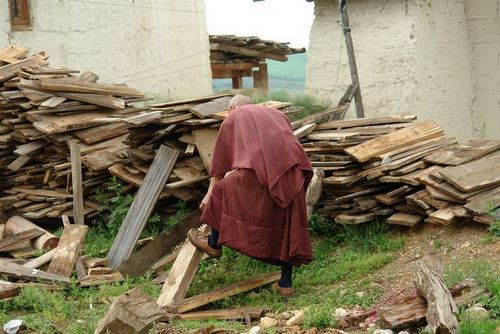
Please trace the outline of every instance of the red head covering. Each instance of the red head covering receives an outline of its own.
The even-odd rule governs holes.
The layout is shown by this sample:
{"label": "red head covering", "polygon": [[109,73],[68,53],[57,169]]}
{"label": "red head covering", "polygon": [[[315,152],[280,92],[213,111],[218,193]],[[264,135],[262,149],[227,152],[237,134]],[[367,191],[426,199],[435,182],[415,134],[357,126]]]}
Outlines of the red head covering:
{"label": "red head covering", "polygon": [[271,195],[278,205],[282,207],[287,207],[302,187],[307,187],[312,176],[312,166],[302,146],[293,134],[291,127],[285,115],[277,109],[252,105],[246,105],[236,109],[226,118],[221,127],[218,135],[214,151],[210,173],[211,176],[218,176],[236,168],[251,169],[256,173],[259,183],[269,189]]}

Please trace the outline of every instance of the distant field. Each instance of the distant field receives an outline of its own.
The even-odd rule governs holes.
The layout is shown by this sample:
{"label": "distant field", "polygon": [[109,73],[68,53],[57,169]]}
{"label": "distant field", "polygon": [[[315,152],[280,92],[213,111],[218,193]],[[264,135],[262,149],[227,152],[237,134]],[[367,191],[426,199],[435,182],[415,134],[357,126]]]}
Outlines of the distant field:
{"label": "distant field", "polygon": [[[270,84],[270,91],[286,91],[291,94],[303,95],[305,91],[305,82],[306,62],[307,54],[298,54],[290,56],[288,62],[281,62],[270,60],[268,60],[268,72]],[[219,91],[231,89],[231,79],[218,79],[213,81],[213,86],[215,91]],[[244,78],[243,83],[243,88],[252,88],[253,86],[252,78]]]}

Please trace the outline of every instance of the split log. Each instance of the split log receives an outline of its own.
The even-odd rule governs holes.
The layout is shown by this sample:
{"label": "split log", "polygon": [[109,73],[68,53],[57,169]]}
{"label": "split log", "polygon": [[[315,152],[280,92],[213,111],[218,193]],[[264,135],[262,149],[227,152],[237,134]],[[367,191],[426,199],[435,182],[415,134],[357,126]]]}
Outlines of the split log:
{"label": "split log", "polygon": [[454,300],[450,292],[444,283],[442,277],[442,265],[435,256],[428,256],[416,262],[419,270],[416,274],[415,285],[418,293],[427,300],[428,307],[426,315],[427,321],[434,333],[445,334],[453,334],[457,333],[459,328],[458,321],[455,314],[459,312]]}
{"label": "split log", "polygon": [[137,289],[133,289],[119,297],[113,302],[104,318],[102,318],[93,334],[102,334],[106,333],[111,334],[147,334],[155,322],[168,320],[167,313],[161,307],[151,300]]}
{"label": "split log", "polygon": [[18,249],[19,248],[15,248],[24,242],[28,241],[37,237],[45,233],[38,229],[34,228],[11,235],[4,238],[0,240],[0,252],[5,252]]}
{"label": "split log", "polygon": [[19,233],[31,229],[35,228],[40,230],[44,232],[44,234],[37,238],[32,240],[31,245],[34,249],[41,250],[50,250],[56,247],[60,239],[56,237],[56,236],[42,228],[19,216],[12,216],[7,222],[5,226],[5,232],[12,234]]}
{"label": "split log", "polygon": [[[397,330],[410,327],[421,323],[425,318],[427,310],[427,301],[419,295],[405,298],[393,304],[381,306],[378,311],[379,323],[382,328]],[[482,288],[473,280],[464,280],[453,285],[449,290],[455,301],[456,305],[461,306],[469,305],[473,303],[483,296],[487,295],[487,292]]]}
{"label": "split log", "polygon": [[11,282],[0,280],[0,300],[3,300],[10,299],[18,295],[21,289],[21,287],[17,284]]}

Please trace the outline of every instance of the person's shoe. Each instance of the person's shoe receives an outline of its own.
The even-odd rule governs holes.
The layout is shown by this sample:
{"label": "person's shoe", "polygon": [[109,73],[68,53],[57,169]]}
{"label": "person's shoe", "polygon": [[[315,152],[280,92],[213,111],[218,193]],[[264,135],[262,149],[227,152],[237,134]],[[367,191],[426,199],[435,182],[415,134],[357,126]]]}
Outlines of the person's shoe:
{"label": "person's shoe", "polygon": [[199,250],[206,253],[207,254],[211,257],[214,258],[220,258],[222,254],[222,249],[215,249],[211,247],[208,243],[208,239],[206,238],[200,238],[198,234],[198,230],[194,228],[188,231],[187,236],[187,237],[193,246],[194,246]]}
{"label": "person's shoe", "polygon": [[276,282],[271,285],[273,291],[277,292],[283,296],[283,297],[287,298],[292,296],[295,295],[295,291],[294,291],[293,287],[286,288],[280,287],[278,283]]}

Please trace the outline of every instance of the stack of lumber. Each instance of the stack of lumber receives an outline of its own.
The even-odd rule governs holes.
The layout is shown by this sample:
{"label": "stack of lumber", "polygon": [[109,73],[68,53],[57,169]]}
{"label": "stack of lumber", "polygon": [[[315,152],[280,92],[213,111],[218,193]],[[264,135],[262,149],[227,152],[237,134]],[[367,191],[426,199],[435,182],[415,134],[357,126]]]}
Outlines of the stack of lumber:
{"label": "stack of lumber", "polygon": [[209,35],[211,55],[211,63],[235,61],[259,61],[267,58],[279,61],[288,61],[288,55],[306,52],[305,48],[290,48],[287,43],[282,43],[269,40],[263,40],[255,36],[216,35]]}
{"label": "stack of lumber", "polygon": [[[133,120],[123,118],[121,122],[127,122],[128,134],[123,142],[128,146],[128,159],[116,163],[109,167],[110,173],[135,187],[140,187],[160,146],[164,145],[180,153],[165,186],[159,198],[165,202],[159,206],[169,211],[167,203],[176,204],[178,200],[187,201],[197,201],[201,200],[206,191],[210,161],[219,127],[224,118],[228,115],[227,110],[233,94],[222,94],[201,98],[150,105],[151,113],[140,115]],[[291,108],[289,103],[269,101],[260,104],[281,109],[286,113],[297,112],[298,108]],[[162,114],[162,117],[154,117],[155,114]],[[171,205],[171,210],[175,210],[175,206]]]}
{"label": "stack of lumber", "polygon": [[59,217],[63,214],[72,215],[72,190],[70,153],[69,146],[73,143],[79,144],[81,159],[83,166],[81,173],[82,184],[78,185],[85,199],[84,213],[88,215],[94,213],[98,204],[89,200],[104,181],[109,179],[108,167],[126,157],[123,152],[127,147],[122,143],[127,133],[126,125],[115,120],[135,117],[144,113],[143,109],[132,107],[131,103],[145,99],[142,93],[123,84],[115,85],[98,83],[98,76],[91,72],[80,73],[75,70],[50,67],[43,53],[28,57],[28,49],[16,46],[9,46],[0,50],[0,127],[0,201],[0,211],[4,212],[10,210],[30,219],[36,219],[46,217]]}
{"label": "stack of lumber", "polygon": [[380,217],[393,224],[412,226],[422,221],[435,224],[446,224],[463,220],[469,220],[489,224],[495,221],[495,210],[500,204],[500,175],[498,167],[500,162],[500,141],[483,139],[470,140],[464,144],[458,144],[454,138],[447,138],[442,128],[431,121],[415,121],[416,117],[400,115],[326,122],[319,124],[303,140],[303,146],[310,155],[313,166],[322,169],[325,173],[323,184],[323,194],[318,204],[320,213],[330,216],[339,224],[354,224],[370,222]]}

